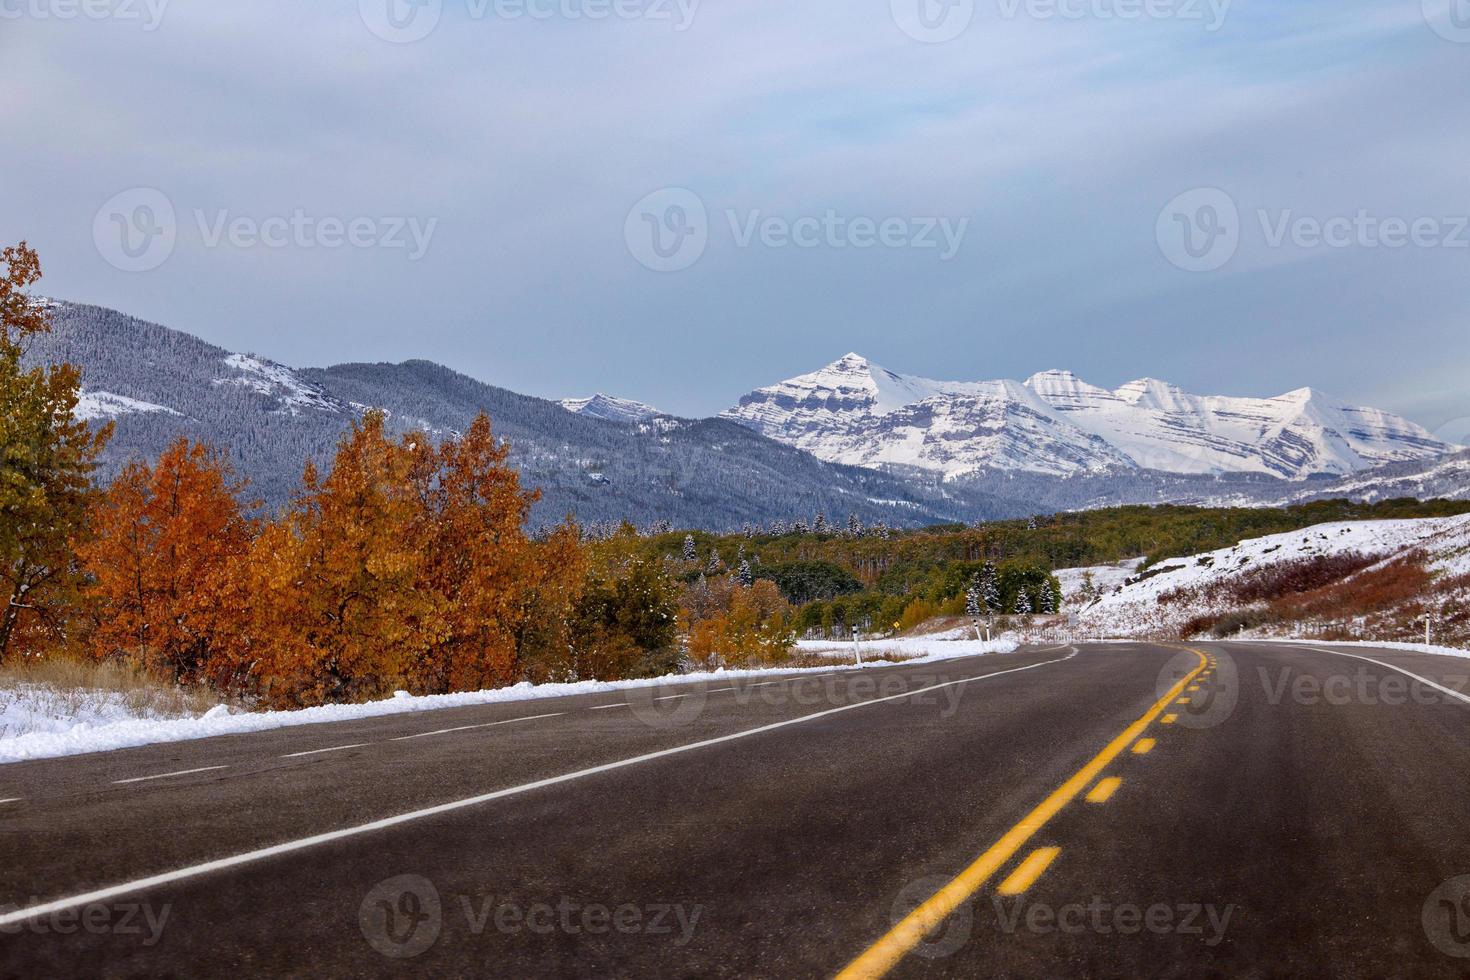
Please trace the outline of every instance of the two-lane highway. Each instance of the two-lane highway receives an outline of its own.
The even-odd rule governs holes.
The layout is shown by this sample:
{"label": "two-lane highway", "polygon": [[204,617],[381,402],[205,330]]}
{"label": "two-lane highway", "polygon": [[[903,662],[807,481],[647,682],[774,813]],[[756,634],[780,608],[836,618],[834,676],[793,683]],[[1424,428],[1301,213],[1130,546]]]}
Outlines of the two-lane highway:
{"label": "two-lane highway", "polygon": [[0,767],[0,881],[0,972],[9,975],[211,975],[233,970],[332,975],[810,976],[853,975],[1457,975],[1469,966],[1470,890],[1454,883],[1470,869],[1470,703],[1461,698],[1470,661],[1354,649],[1335,653],[1297,646],[1100,644],[798,678],[690,685],[409,714]]}

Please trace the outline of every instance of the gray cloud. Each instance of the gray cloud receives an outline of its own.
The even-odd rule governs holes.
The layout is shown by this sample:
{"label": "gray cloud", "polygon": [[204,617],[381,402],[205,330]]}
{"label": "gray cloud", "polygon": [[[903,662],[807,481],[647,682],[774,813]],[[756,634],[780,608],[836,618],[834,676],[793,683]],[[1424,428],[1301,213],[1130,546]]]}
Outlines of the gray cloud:
{"label": "gray cloud", "polygon": [[[1150,374],[1202,391],[1265,394],[1309,384],[1434,421],[1470,413],[1457,381],[1470,363],[1464,296],[1470,249],[1271,247],[1256,215],[1438,217],[1469,213],[1465,91],[1470,52],[1426,27],[1418,3],[1235,1],[1215,32],[1194,21],[1100,19],[1118,0],[1077,0],[1078,18],[1006,15],[1011,0],[977,0],[973,24],[948,44],[920,44],[898,28],[886,4],[699,3],[686,31],[656,19],[474,18],[466,0],[446,0],[438,28],[416,44],[387,44],[368,31],[354,2],[217,4],[172,0],[154,32],[122,20],[0,19],[0,54],[26,95],[0,103],[0,239],[26,237],[43,250],[48,292],[116,307],[295,364],[426,356],[513,389],[554,396],[607,389],[689,414],[713,413],[749,388],[859,350],[893,368],[944,377],[1018,376],[1060,365],[1107,385]],[[793,220],[831,212],[845,219],[939,216],[970,223],[953,260],[917,248],[741,247],[725,215]],[[208,247],[194,212],[263,221],[274,216],[439,220],[422,260],[391,248]],[[157,270],[127,274],[108,265],[92,242],[94,213],[112,194],[135,185],[162,189],[179,213],[178,246]],[[1155,219],[1168,200],[1193,187],[1221,187],[1241,209],[1241,247],[1218,272],[1188,273],[1169,265],[1155,240]],[[670,185],[694,190],[710,214],[709,246],[684,272],[652,273],[630,255],[623,228],[634,201]]]}

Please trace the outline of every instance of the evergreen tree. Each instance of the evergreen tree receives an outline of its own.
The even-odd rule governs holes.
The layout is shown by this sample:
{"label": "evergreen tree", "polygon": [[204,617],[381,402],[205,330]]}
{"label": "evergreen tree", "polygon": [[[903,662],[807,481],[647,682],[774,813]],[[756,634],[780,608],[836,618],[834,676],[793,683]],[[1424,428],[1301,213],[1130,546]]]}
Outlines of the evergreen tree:
{"label": "evergreen tree", "polygon": [[1040,600],[1040,610],[1043,614],[1052,615],[1057,612],[1057,598],[1049,577],[1043,585]]}
{"label": "evergreen tree", "polygon": [[683,545],[683,559],[687,562],[692,562],[697,560],[697,548],[695,540],[692,534],[686,534]]}
{"label": "evergreen tree", "polygon": [[1024,589],[1018,591],[1015,603],[1015,613],[1019,615],[1028,615],[1032,613],[1033,607],[1031,599]]}
{"label": "evergreen tree", "polygon": [[814,533],[819,534],[826,534],[829,530],[826,517],[823,512],[819,512],[814,516],[813,527]]}
{"label": "evergreen tree", "polygon": [[859,517],[855,512],[850,513],[848,521],[848,530],[851,536],[855,537],[860,537],[863,531],[863,526]]}
{"label": "evergreen tree", "polygon": [[710,555],[705,574],[711,576],[720,574],[723,570],[725,566],[717,550],[712,548]]}
{"label": "evergreen tree", "polygon": [[986,612],[990,614],[996,614],[1001,612],[1002,601],[998,570],[992,562],[985,562],[980,573],[980,600]]}
{"label": "evergreen tree", "polygon": [[977,619],[982,613],[981,584],[979,574],[973,575],[966,590],[966,615]]}
{"label": "evergreen tree", "polygon": [[752,586],[754,582],[754,577],[749,561],[742,560],[739,565],[738,576],[740,583],[744,586],[748,588]]}

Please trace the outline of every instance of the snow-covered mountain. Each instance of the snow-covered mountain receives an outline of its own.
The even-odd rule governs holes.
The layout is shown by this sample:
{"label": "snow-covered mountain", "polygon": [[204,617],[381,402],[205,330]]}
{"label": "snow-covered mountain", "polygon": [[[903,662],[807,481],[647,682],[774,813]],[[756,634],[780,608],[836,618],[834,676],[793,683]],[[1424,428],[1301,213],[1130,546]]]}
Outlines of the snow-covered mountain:
{"label": "snow-covered mountain", "polygon": [[533,519],[554,524],[570,512],[585,523],[669,521],[679,527],[718,529],[824,513],[901,526],[1026,514],[1030,505],[978,489],[830,464],[725,420],[680,420],[663,415],[633,423],[609,421],[595,410],[569,413],[565,405],[487,385],[440,365],[418,360],[395,364],[346,363],[324,368],[292,368],[257,355],[230,352],[192,335],[96,306],[47,299],[54,330],[32,339],[26,366],[69,361],[81,368],[84,391],[75,414],[88,420],[115,420],[117,428],[102,460],[104,480],[129,460],[153,458],[181,435],[225,450],[239,473],[250,480],[249,495],[275,508],[297,492],[307,459],[324,468],[349,425],[369,408],[383,410],[393,431],[422,430],[437,436],[463,431],[479,411],[490,413],[496,435],[507,440],[524,484],[542,491]]}
{"label": "snow-covered mountain", "polygon": [[590,397],[562,399],[559,403],[563,408],[573,413],[620,423],[638,423],[664,414],[652,406],[632,400],[597,393]]}
{"label": "snow-covered mountain", "polygon": [[873,467],[891,465],[919,467],[953,476],[996,470],[1065,476],[1134,468],[1191,475],[1254,473],[1295,480],[1317,475],[1347,474],[1389,463],[1430,459],[1457,450],[1414,423],[1378,409],[1352,407],[1308,388],[1269,399],[1194,395],[1166,382],[1143,378],[1111,391],[1089,384],[1067,371],[1048,371],[1021,381],[943,382],[895,373],[852,353],[821,369],[750,393],[722,416],[829,461]]}

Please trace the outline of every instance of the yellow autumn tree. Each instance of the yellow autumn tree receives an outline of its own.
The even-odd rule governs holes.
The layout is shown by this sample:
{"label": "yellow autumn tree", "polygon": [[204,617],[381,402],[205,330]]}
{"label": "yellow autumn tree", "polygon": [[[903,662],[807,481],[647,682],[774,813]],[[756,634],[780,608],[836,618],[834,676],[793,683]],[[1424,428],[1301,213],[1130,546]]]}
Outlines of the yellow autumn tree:
{"label": "yellow autumn tree", "polygon": [[13,652],[33,653],[73,645],[78,593],[83,581],[72,544],[85,534],[87,509],[94,493],[91,479],[99,456],[113,430],[110,424],[94,431],[73,416],[80,390],[80,372],[71,364],[25,367],[21,362],[32,338],[51,329],[45,310],[24,292],[42,276],[38,257],[24,242],[0,251],[0,664]]}
{"label": "yellow autumn tree", "polygon": [[339,444],[331,472],[321,480],[309,465],[303,489],[285,515],[257,536],[236,587],[253,598],[246,641],[216,673],[251,678],[272,704],[291,705],[360,700],[383,696],[404,685],[418,662],[447,632],[440,597],[419,587],[424,577],[428,545],[434,535],[414,481],[415,463],[425,441],[420,435],[395,442],[386,437],[383,413],[368,413]]}

